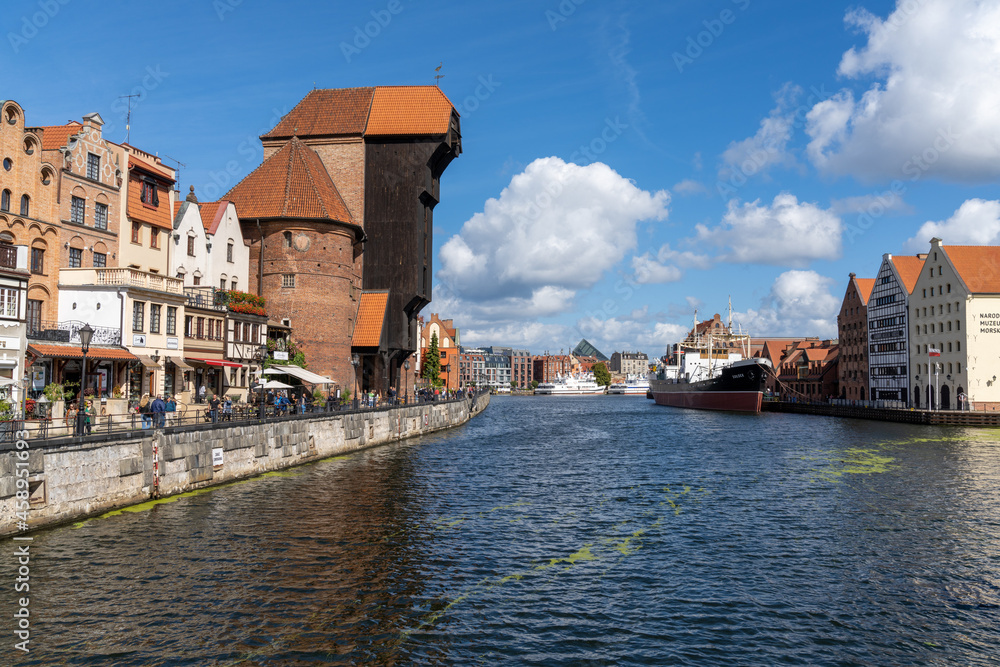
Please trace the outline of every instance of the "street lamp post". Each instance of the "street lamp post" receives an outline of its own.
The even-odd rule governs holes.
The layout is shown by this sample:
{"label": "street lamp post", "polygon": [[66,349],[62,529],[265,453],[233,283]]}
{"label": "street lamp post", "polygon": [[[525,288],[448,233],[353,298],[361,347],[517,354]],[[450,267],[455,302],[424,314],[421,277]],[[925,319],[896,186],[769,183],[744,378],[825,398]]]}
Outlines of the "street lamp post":
{"label": "street lamp post", "polygon": [[77,404],[77,435],[85,435],[86,413],[85,393],[87,385],[86,371],[87,369],[87,356],[94,330],[87,322],[79,331],[82,355],[81,376],[81,382],[80,391]]}
{"label": "street lamp post", "polygon": [[[409,359],[404,361],[404,368],[406,372],[407,378],[409,380],[408,372],[410,367],[410,363]],[[408,404],[408,390],[409,382],[407,381],[403,388],[407,388],[406,396],[404,398],[404,404]]]}
{"label": "street lamp post", "polygon": [[356,353],[351,356],[351,363],[353,367],[354,371],[354,382],[355,386],[354,399],[354,408],[356,411],[359,407],[358,394],[358,384],[357,375],[358,367],[360,363],[360,356]]}

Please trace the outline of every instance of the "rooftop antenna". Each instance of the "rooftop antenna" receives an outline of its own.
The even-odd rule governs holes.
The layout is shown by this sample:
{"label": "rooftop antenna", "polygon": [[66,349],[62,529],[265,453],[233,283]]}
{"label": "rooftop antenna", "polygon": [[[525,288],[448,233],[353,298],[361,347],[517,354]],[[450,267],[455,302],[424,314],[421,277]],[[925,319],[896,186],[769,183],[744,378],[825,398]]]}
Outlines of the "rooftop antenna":
{"label": "rooftop antenna", "polygon": [[[440,88],[440,80],[446,76],[441,74],[436,74],[434,77],[436,85]],[[440,72],[443,66],[443,60],[436,69],[435,67],[435,72]]]}
{"label": "rooftop antenna", "polygon": [[128,99],[128,107],[126,123],[126,143],[130,143],[130,123],[132,104],[130,99],[140,97],[142,96],[139,94],[129,94],[131,95],[119,96],[119,99],[126,98]]}
{"label": "rooftop antenna", "polygon": [[179,191],[181,179],[180,178],[180,167],[186,167],[187,165],[172,157],[166,154],[164,157],[176,163],[179,167],[175,170],[176,174],[175,182]]}

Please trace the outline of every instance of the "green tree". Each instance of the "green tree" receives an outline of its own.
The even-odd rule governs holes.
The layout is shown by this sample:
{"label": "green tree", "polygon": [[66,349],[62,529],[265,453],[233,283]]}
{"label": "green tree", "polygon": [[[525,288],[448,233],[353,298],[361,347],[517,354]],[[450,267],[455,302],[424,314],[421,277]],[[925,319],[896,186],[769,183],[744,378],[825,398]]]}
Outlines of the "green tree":
{"label": "green tree", "polygon": [[517,389],[517,382],[512,380],[510,383],[511,389],[512,391]]}
{"label": "green tree", "polygon": [[597,384],[603,386],[609,386],[611,383],[611,375],[606,366],[603,362],[599,362],[593,366],[594,377]]}
{"label": "green tree", "polygon": [[424,359],[422,374],[422,378],[426,379],[434,386],[440,386],[441,382],[440,377],[440,355],[438,338],[436,334],[432,334],[430,345]]}
{"label": "green tree", "polygon": [[538,380],[532,380],[531,384],[532,390],[537,389],[537,388],[539,384]]}

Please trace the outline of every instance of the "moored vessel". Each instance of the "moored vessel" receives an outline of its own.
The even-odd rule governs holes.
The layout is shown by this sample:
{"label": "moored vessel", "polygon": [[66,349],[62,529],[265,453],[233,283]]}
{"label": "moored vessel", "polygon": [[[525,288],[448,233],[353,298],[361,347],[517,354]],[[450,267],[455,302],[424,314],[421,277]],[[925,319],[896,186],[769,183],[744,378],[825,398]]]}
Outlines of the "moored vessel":
{"label": "moored vessel", "polygon": [[649,380],[645,378],[629,375],[624,382],[618,382],[610,385],[607,392],[608,394],[629,395],[646,395],[649,390]]}
{"label": "moored vessel", "polygon": [[587,373],[579,375],[558,375],[554,381],[540,383],[535,390],[535,394],[548,395],[595,395],[604,393],[604,387],[596,383],[592,374]]}

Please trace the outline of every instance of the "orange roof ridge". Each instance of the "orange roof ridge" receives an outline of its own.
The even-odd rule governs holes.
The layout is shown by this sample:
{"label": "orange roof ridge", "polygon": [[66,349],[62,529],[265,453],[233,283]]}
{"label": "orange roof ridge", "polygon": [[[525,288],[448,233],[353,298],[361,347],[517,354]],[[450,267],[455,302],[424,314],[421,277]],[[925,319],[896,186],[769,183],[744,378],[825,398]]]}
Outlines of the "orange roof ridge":
{"label": "orange roof ridge", "polygon": [[261,136],[261,139],[288,139],[294,136],[304,137],[313,136],[362,136],[367,122],[375,87],[359,87],[339,89],[315,89],[311,91],[267,133]]}
{"label": "orange roof ridge", "polygon": [[891,260],[907,292],[912,293],[925,260],[915,256],[892,256]]}
{"label": "orange roof ridge", "polygon": [[858,289],[863,302],[866,306],[876,281],[874,278],[868,279],[856,278]]}
{"label": "orange roof ridge", "polygon": [[42,150],[54,150],[62,147],[67,144],[69,137],[77,133],[83,128],[82,124],[76,121],[70,121],[67,125],[47,126],[42,126],[38,129],[42,129]]}
{"label": "orange roof ridge", "polygon": [[454,106],[443,92],[436,86],[380,86],[375,89],[365,135],[372,136],[444,135],[449,131]]}
{"label": "orange roof ridge", "polygon": [[941,246],[970,292],[980,294],[1000,294],[1000,246]]}
{"label": "orange roof ridge", "polygon": [[353,217],[317,153],[294,136],[228,192],[224,198],[235,205],[242,218],[276,218],[329,219],[353,224]]}

